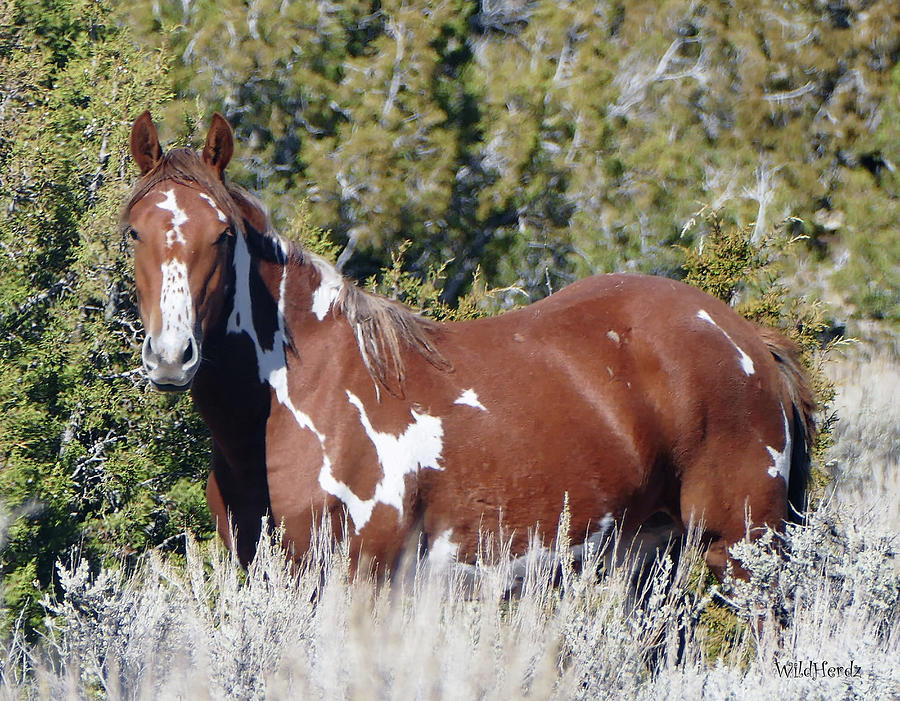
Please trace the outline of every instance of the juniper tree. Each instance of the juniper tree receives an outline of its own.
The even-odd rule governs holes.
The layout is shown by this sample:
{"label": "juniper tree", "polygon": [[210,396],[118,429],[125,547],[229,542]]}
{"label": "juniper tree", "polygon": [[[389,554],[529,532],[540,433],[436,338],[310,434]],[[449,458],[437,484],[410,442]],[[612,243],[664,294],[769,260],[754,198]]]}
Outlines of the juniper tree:
{"label": "juniper tree", "polygon": [[110,3],[81,0],[73,2],[14,0],[1,11],[0,67],[4,76],[0,124],[0,374],[0,501],[14,515],[0,559],[5,604],[13,618],[24,604],[29,618],[39,615],[33,602],[52,581],[54,561],[74,545],[98,560],[125,557],[179,533],[188,525],[204,534],[209,528],[198,470],[204,470],[202,430],[184,402],[174,403],[146,394],[139,373],[139,338],[130,275],[130,249],[117,226],[118,210],[134,174],[125,156],[130,119],[148,104],[161,104],[169,97],[164,56],[139,51],[127,32],[115,23]]}
{"label": "juniper tree", "polygon": [[682,227],[702,202],[714,206],[731,225],[757,224],[757,235],[791,215],[797,232],[809,236],[811,257],[838,261],[843,267],[833,281],[864,313],[897,319],[897,246],[897,120],[898,8],[889,0],[865,4],[812,2],[577,2],[550,0],[457,0],[441,3],[362,2],[316,3],[263,0],[209,4],[166,1],[138,4],[131,15],[151,45],[170,40],[176,59],[177,93],[207,111],[222,108],[234,123],[245,150],[243,182],[265,193],[277,220],[288,221],[298,198],[310,197],[314,223],[332,230],[340,244],[351,243],[342,259],[347,271],[364,278],[386,264],[400,240],[412,240],[407,265],[421,271],[450,260],[445,298],[455,298],[478,263],[491,285],[519,284],[536,297],[589,272],[628,268],[677,275]]}

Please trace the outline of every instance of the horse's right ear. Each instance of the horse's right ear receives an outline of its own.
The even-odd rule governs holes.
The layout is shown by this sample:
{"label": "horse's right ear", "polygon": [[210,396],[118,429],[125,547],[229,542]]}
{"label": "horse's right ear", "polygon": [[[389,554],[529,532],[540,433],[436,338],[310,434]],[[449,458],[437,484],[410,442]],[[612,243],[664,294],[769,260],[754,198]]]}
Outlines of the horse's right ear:
{"label": "horse's right ear", "polygon": [[142,176],[154,168],[162,158],[163,154],[156,129],[152,121],[149,111],[145,111],[135,121],[131,129],[130,146],[132,156],[139,169]]}

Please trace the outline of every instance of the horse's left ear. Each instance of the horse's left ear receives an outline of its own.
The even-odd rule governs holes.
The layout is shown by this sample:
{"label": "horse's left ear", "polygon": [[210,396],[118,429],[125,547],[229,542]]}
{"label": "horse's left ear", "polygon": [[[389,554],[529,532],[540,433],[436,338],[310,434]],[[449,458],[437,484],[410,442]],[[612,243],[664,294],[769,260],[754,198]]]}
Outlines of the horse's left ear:
{"label": "horse's left ear", "polygon": [[232,130],[228,122],[220,113],[216,112],[212,118],[210,128],[202,154],[202,158],[205,163],[216,171],[221,180],[223,173],[233,154],[234,147]]}

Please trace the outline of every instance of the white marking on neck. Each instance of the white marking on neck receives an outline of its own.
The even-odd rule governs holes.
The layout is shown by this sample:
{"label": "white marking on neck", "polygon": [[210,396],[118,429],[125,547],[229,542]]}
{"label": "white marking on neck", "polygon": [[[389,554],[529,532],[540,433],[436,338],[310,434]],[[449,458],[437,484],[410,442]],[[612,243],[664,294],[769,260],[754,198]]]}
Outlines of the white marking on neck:
{"label": "white marking on neck", "polygon": [[484,405],[480,402],[476,392],[471,388],[462,392],[460,396],[455,400],[454,404],[465,405],[487,412],[487,410]]}
{"label": "white marking on neck", "polygon": [[227,219],[225,215],[210,196],[205,193],[199,193],[199,196],[207,202],[212,208],[215,212],[219,220],[223,223],[227,223]]}
{"label": "white marking on neck", "polygon": [[[232,333],[247,333],[256,346],[258,357],[261,349],[253,327],[250,288],[251,258],[244,235],[237,235],[236,239],[233,260],[235,275],[235,288],[233,304],[233,308],[227,323],[227,332]],[[260,380],[265,379],[260,367]]]}
{"label": "white marking on neck", "polygon": [[174,189],[170,189],[163,193],[164,198],[162,202],[157,205],[161,209],[171,213],[171,226],[173,227],[166,232],[166,243],[169,248],[176,242],[184,245],[185,241],[180,227],[189,220],[186,214],[177,203]]}
{"label": "white marking on neck", "polygon": [[774,478],[781,476],[784,481],[787,488],[789,486],[791,457],[792,439],[790,431],[790,427],[784,407],[781,407],[783,416],[785,440],[783,450],[779,452],[771,446],[766,446],[768,451],[773,460],[773,465],[767,469],[767,473]]}
{"label": "white marking on neck", "polygon": [[194,312],[186,264],[174,259],[162,264],[161,269],[162,277],[160,299],[160,309],[162,321],[160,334],[154,339],[154,347],[161,356],[170,362],[175,360],[174,354],[180,354],[184,348],[184,339],[192,336],[194,324]]}
{"label": "white marking on neck", "polygon": [[[252,305],[250,290],[251,256],[244,236],[239,234],[236,238],[234,255],[235,285],[233,308],[228,320],[227,331],[234,334],[245,333],[254,345],[260,382],[266,382],[272,387],[279,402],[288,409],[301,429],[309,430],[318,440],[322,448],[323,462],[321,470],[331,472],[331,462],[325,451],[325,435],[316,428],[310,416],[296,407],[293,403],[289,393],[285,349],[287,341],[284,329],[284,301],[286,288],[287,270],[286,256],[279,288],[277,325],[271,350],[263,348],[257,336],[253,322]],[[284,241],[277,239],[284,254],[285,250]]]}
{"label": "white marking on neck", "polygon": [[[257,336],[253,321],[252,299],[250,289],[251,257],[245,237],[239,234],[236,238],[233,262],[235,273],[235,287],[233,308],[228,320],[227,329],[228,333],[246,333],[255,346],[260,382],[268,382],[276,391],[279,401],[291,410],[297,419],[299,412],[293,406],[287,392],[286,358],[285,351],[287,344],[284,315],[288,265],[285,257],[280,283],[277,304],[277,327],[274,331],[272,349],[263,348]],[[303,414],[303,419],[298,418],[298,422],[302,428],[311,428],[312,424],[307,415]],[[284,252],[284,242],[279,238],[278,242]],[[322,441],[323,436],[315,431]]]}
{"label": "white marking on neck", "polygon": [[[421,469],[443,469],[440,465],[443,435],[442,423],[439,418],[411,411],[413,421],[400,436],[374,430],[360,399],[347,390],[348,400],[358,409],[363,427],[374,446],[383,474],[371,499],[360,499],[349,486],[334,477],[331,461],[325,450],[326,436],[317,429],[310,416],[294,405],[289,393],[285,348],[287,344],[284,315],[287,271],[287,250],[284,241],[278,238],[285,260],[279,287],[278,322],[271,350],[261,346],[253,324],[252,303],[250,292],[251,257],[244,235],[237,235],[234,254],[235,286],[233,309],[227,323],[228,333],[245,333],[253,343],[256,354],[260,381],[270,383],[279,402],[289,410],[300,428],[310,431],[320,443],[323,457],[318,479],[321,489],[345,503],[357,534],[367,524],[377,502],[392,506],[402,515],[405,492],[405,476]],[[316,257],[311,258],[320,272],[329,270],[333,273],[330,286],[335,295],[344,281],[336,271],[323,261],[316,265]]]}
{"label": "white marking on neck", "polygon": [[319,486],[327,493],[338,498],[346,507],[357,533],[368,523],[380,495],[377,489],[373,499],[360,499],[349,486],[335,478],[330,458],[325,450],[326,435],[317,429],[310,415],[296,407],[291,399],[288,387],[287,362],[284,350],[287,344],[284,328],[284,304],[287,281],[288,254],[287,245],[280,237],[277,241],[281,248],[284,264],[278,289],[278,326],[271,349],[265,350],[260,343],[253,325],[253,310],[250,293],[251,256],[244,236],[238,235],[235,243],[234,254],[235,285],[234,298],[234,307],[228,320],[228,333],[246,333],[252,342],[255,349],[260,382],[268,382],[274,391],[276,399],[290,412],[299,427],[313,433],[322,449],[322,465],[319,469]]}
{"label": "white marking on neck", "polygon": [[344,279],[334,267],[323,259],[308,253],[308,258],[320,275],[320,284],[313,294],[311,311],[315,314],[318,320],[322,321],[328,313],[344,285]]}
{"label": "white marking on neck", "polygon": [[739,353],[739,361],[742,368],[746,375],[752,375],[755,371],[755,367],[753,361],[750,357],[743,349],[739,347],[726,331],[719,326],[705,310],[702,309],[697,312],[697,318],[698,318],[716,327]]}

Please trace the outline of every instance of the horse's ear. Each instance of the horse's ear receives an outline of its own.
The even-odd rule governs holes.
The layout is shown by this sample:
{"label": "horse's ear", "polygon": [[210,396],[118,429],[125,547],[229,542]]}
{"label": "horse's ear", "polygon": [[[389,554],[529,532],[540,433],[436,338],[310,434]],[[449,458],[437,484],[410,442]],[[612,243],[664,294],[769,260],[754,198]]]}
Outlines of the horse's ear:
{"label": "horse's ear", "polygon": [[232,129],[227,121],[220,113],[217,112],[213,115],[205,146],[202,153],[202,158],[205,163],[216,171],[221,179],[223,173],[233,154],[234,145]]}
{"label": "horse's ear", "polygon": [[154,168],[161,159],[163,154],[156,129],[152,121],[149,111],[145,111],[135,121],[131,129],[130,144],[131,154],[139,169],[142,176]]}

